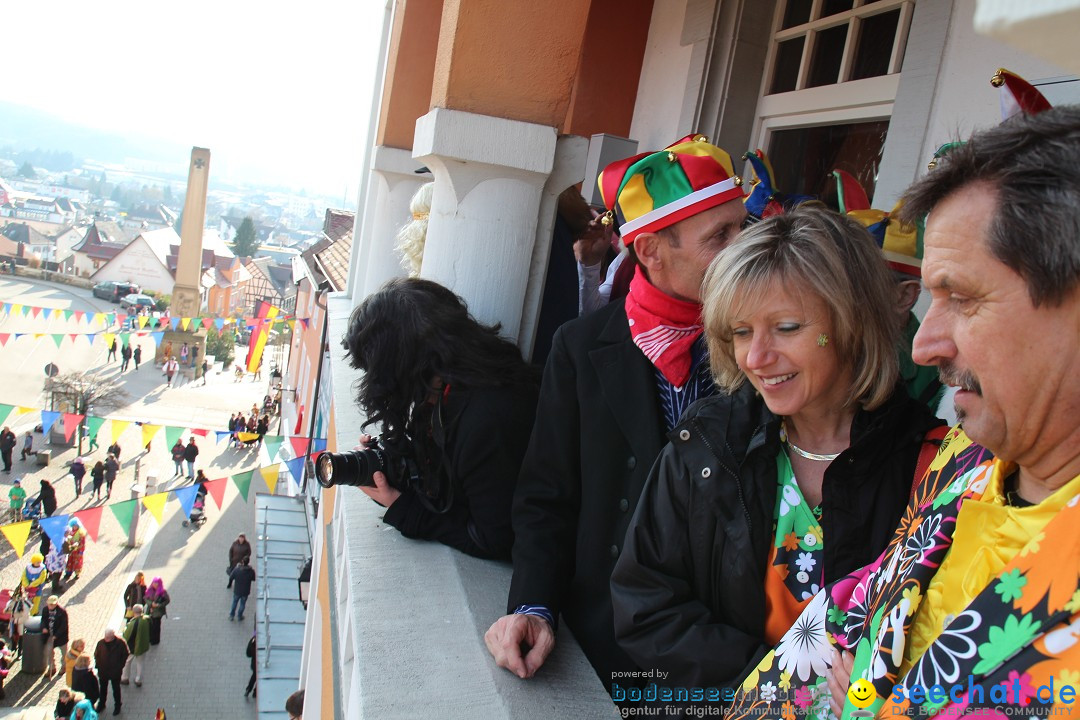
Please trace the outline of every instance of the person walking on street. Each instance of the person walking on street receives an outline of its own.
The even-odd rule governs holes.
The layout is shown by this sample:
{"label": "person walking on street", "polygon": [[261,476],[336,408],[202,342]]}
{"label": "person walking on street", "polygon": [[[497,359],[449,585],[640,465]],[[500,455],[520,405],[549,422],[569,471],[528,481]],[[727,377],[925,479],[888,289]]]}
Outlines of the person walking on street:
{"label": "person walking on street", "polygon": [[76,498],[80,497],[83,479],[86,473],[86,468],[82,457],[76,457],[72,462],[70,469],[70,473],[73,477],[76,494]]}
{"label": "person walking on street", "polygon": [[205,386],[207,382],[207,377],[209,369],[209,364],[208,360],[204,358],[202,364],[202,373],[203,385]]}
{"label": "person walking on street", "polygon": [[245,534],[241,533],[229,548],[227,573],[231,576],[226,588],[231,588],[232,584],[231,573],[240,563],[245,558],[250,558],[252,553],[252,548],[250,544],[247,540]]}
{"label": "person walking on street", "polygon": [[117,343],[115,337],[111,341],[108,352],[107,358],[107,362],[115,360],[117,356]]}
{"label": "person walking on street", "polygon": [[106,499],[111,498],[111,489],[116,479],[119,468],[118,458],[113,454],[109,452],[104,465],[104,476],[106,487]]}
{"label": "person walking on street", "polygon": [[120,684],[125,685],[129,684],[129,680],[133,680],[137,687],[141,687],[144,664],[144,658],[150,647],[149,637],[150,631],[149,619],[144,615],[144,607],[136,604],[133,608],[133,617],[128,621],[123,634],[123,638],[127,645],[130,652],[121,674]]}
{"label": "person walking on street", "polygon": [[125,344],[122,348],[120,353],[121,355],[121,372],[126,371],[132,355],[132,350],[129,345]]}
{"label": "person walking on street", "polygon": [[119,464],[121,457],[121,446],[119,446],[118,442],[114,441],[110,446],[107,451],[112,454]]}
{"label": "person walking on street", "polygon": [[105,471],[104,463],[98,460],[90,472],[92,480],[93,492],[95,501],[100,500],[100,491],[104,483]]}
{"label": "person walking on street", "polygon": [[55,512],[57,508],[57,500],[55,490],[49,481],[42,479],[40,483],[39,499],[44,517],[51,517]]}
{"label": "person walking on street", "polygon": [[11,522],[19,522],[21,519],[23,505],[26,499],[27,495],[25,491],[21,486],[21,480],[15,479],[12,487],[9,491],[9,497],[11,517]]}
{"label": "person walking on street", "polygon": [[145,593],[145,601],[150,624],[149,641],[151,645],[159,645],[161,636],[161,621],[167,614],[166,607],[171,599],[160,577],[154,577]]}
{"label": "person walking on street", "polygon": [[89,655],[80,654],[75,663],[72,675],[71,689],[83,693],[87,701],[95,705],[99,698],[99,679],[91,668],[91,659]]}
{"label": "person walking on street", "polygon": [[167,387],[172,387],[173,376],[178,372],[179,366],[175,357],[171,357],[164,365],[164,373],[167,379]]}
{"label": "person walking on street", "polygon": [[137,371],[141,362],[142,354],[141,346],[135,346],[133,353],[132,358],[134,362],[135,370]]}
{"label": "person walking on street", "polygon": [[244,612],[247,600],[250,594],[252,585],[255,579],[255,570],[249,566],[249,558],[243,557],[238,566],[234,568],[230,574],[230,580],[233,585],[233,600],[229,615],[229,620],[235,619],[240,621],[244,620]]}
{"label": "person walking on street", "polygon": [[33,446],[33,436],[30,430],[27,430],[24,436],[23,447],[21,453],[21,460],[26,461],[27,457],[35,455],[32,448]]}
{"label": "person walking on street", "polygon": [[256,666],[257,642],[255,633],[248,642],[246,649],[246,656],[250,658],[251,675],[247,684],[245,692],[245,699],[254,693],[257,698],[256,681],[257,681]]}
{"label": "person walking on street", "polygon": [[41,614],[41,630],[45,640],[45,654],[47,662],[47,674],[50,679],[56,672],[56,665],[54,651],[59,648],[62,659],[67,651],[69,622],[67,611],[58,605],[58,596],[50,595]]}
{"label": "person walking on street", "polygon": [[190,436],[188,445],[184,449],[184,459],[187,463],[188,471],[187,479],[194,479],[194,464],[199,453],[199,449],[195,442],[195,436]]}
{"label": "person walking on street", "polygon": [[113,715],[119,715],[122,702],[120,682],[129,653],[128,647],[124,640],[117,636],[113,629],[107,628],[104,633],[103,639],[97,643],[94,656],[98,672],[99,690],[99,696],[96,711],[103,712],[107,703],[109,686],[111,685],[114,698],[114,706]]}
{"label": "person walking on street", "polygon": [[12,462],[12,456],[13,450],[17,443],[16,436],[6,425],[0,432],[0,458],[2,458],[4,465],[4,472],[10,473]]}
{"label": "person walking on street", "polygon": [[171,450],[171,456],[174,463],[175,472],[173,477],[178,477],[183,475],[183,462],[186,449],[181,439],[179,437]]}
{"label": "person walking on street", "polygon": [[126,588],[123,596],[125,605],[125,618],[129,619],[134,616],[133,609],[135,605],[145,605],[145,595],[147,588],[144,573],[140,572],[136,572],[133,581]]}

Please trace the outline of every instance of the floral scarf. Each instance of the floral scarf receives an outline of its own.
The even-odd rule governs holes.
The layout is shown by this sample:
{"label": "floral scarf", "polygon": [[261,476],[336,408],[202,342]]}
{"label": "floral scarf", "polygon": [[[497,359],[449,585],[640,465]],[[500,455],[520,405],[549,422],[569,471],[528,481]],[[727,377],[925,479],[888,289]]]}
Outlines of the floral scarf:
{"label": "floral scarf", "polygon": [[[881,717],[938,711],[1002,720],[1008,716],[992,706],[1011,706],[1025,715],[1042,706],[1032,699],[1042,686],[1080,685],[1080,495],[1071,498],[1036,538],[1018,553],[927,648],[901,677],[904,650],[918,607],[932,578],[948,553],[960,508],[966,500],[980,500],[993,474],[1008,471],[1005,465],[955,427],[947,436],[925,479],[917,486],[893,541],[875,563],[835,582],[816,595],[780,643],[743,682],[727,715],[728,720],[807,716],[824,719],[831,716],[826,678],[834,643],[855,653],[852,680],[863,678],[872,683],[877,695],[867,710]],[[909,692],[895,693],[897,685],[909,690],[914,686],[971,684],[982,687],[982,702],[975,691],[966,690],[960,698],[911,704]],[[848,700],[843,717],[853,717],[854,706]],[[1061,704],[1057,713],[1068,713],[1072,706]]]}

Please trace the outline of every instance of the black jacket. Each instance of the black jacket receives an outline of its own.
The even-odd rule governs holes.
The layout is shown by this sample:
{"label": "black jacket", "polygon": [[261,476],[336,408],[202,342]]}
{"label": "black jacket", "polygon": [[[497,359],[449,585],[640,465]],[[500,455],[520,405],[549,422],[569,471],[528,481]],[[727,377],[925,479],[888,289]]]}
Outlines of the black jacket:
{"label": "black jacket", "polygon": [[55,490],[51,484],[47,485],[43,483],[39,493],[39,497],[42,507],[43,514],[48,517],[54,513],[57,507],[57,500]]}
{"label": "black jacket", "polygon": [[[625,549],[611,578],[616,632],[621,645],[641,666],[670,672],[665,682],[675,687],[729,687],[742,680],[768,650],[765,639],[765,577],[772,540],[777,483],[776,458],[783,449],[779,438],[780,421],[754,392],[741,391],[732,396],[719,396],[700,401],[687,411],[651,473],[627,535]],[[851,444],[826,470],[822,487],[822,527],[825,540],[824,577],[826,584],[875,560],[891,539],[909,497],[926,432],[943,423],[899,386],[885,404],[872,412],[858,411],[852,423]]]}
{"label": "black jacket", "polygon": [[69,634],[68,614],[65,609],[58,605],[54,608],[50,608],[47,603],[41,612],[41,629],[50,631],[53,641],[54,647],[58,647],[67,643]]}
{"label": "black jacket", "polygon": [[238,596],[245,597],[249,596],[251,591],[251,587],[255,580],[255,570],[249,565],[238,565],[231,570],[229,578],[233,586],[233,593]]}
{"label": "black jacket", "polygon": [[514,539],[511,511],[515,488],[534,421],[538,389],[533,383],[515,386],[494,386],[471,389],[450,388],[442,407],[446,435],[443,452],[452,482],[453,501],[446,513],[435,512],[424,504],[415,490],[406,491],[388,508],[383,520],[407,537],[438,541],[475,557],[509,560]]}
{"label": "black jacket", "polygon": [[99,676],[105,679],[119,679],[129,654],[127,645],[121,636],[117,636],[111,641],[99,640],[95,649],[94,657]]}
{"label": "black jacket", "polygon": [[0,432],[0,449],[4,452],[11,452],[17,443],[17,439],[13,432],[8,431],[6,432]]}
{"label": "black jacket", "polygon": [[195,461],[199,453],[199,449],[194,442],[191,442],[185,446],[183,457],[185,461],[191,462]]}
{"label": "black jacket", "polygon": [[99,695],[99,682],[92,669],[88,667],[86,668],[73,668],[71,687],[72,691],[83,693],[87,699],[96,705]]}
{"label": "black jacket", "polygon": [[508,600],[508,613],[524,604],[545,605],[568,625],[603,683],[610,687],[612,672],[637,670],[634,664],[615,642],[609,580],[648,472],[664,443],[664,429],[653,366],[632,341],[623,302],[615,302],[591,314],[563,325],[555,334],[544,373],[536,421],[514,500],[514,572]]}

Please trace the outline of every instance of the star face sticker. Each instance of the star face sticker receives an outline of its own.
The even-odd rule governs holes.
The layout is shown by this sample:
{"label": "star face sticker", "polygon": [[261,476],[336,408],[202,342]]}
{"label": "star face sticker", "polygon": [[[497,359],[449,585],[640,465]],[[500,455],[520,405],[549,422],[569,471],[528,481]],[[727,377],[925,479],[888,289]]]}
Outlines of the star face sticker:
{"label": "star face sticker", "polygon": [[196,169],[202,169],[205,164],[204,158],[196,158],[194,161],[194,165]]}

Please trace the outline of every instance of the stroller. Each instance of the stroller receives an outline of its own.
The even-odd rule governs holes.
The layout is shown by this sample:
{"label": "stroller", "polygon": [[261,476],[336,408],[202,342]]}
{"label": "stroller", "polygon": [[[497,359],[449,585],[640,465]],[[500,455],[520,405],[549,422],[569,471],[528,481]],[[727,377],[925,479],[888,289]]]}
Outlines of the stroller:
{"label": "stroller", "polygon": [[39,497],[30,497],[24,503],[22,513],[23,520],[32,520],[31,530],[38,528],[38,522],[42,516],[42,512],[41,501]]}
{"label": "stroller", "polygon": [[182,522],[182,527],[187,527],[190,525],[195,529],[199,529],[206,522],[207,518],[205,512],[205,500],[207,493],[205,486],[200,484],[189,517]]}

